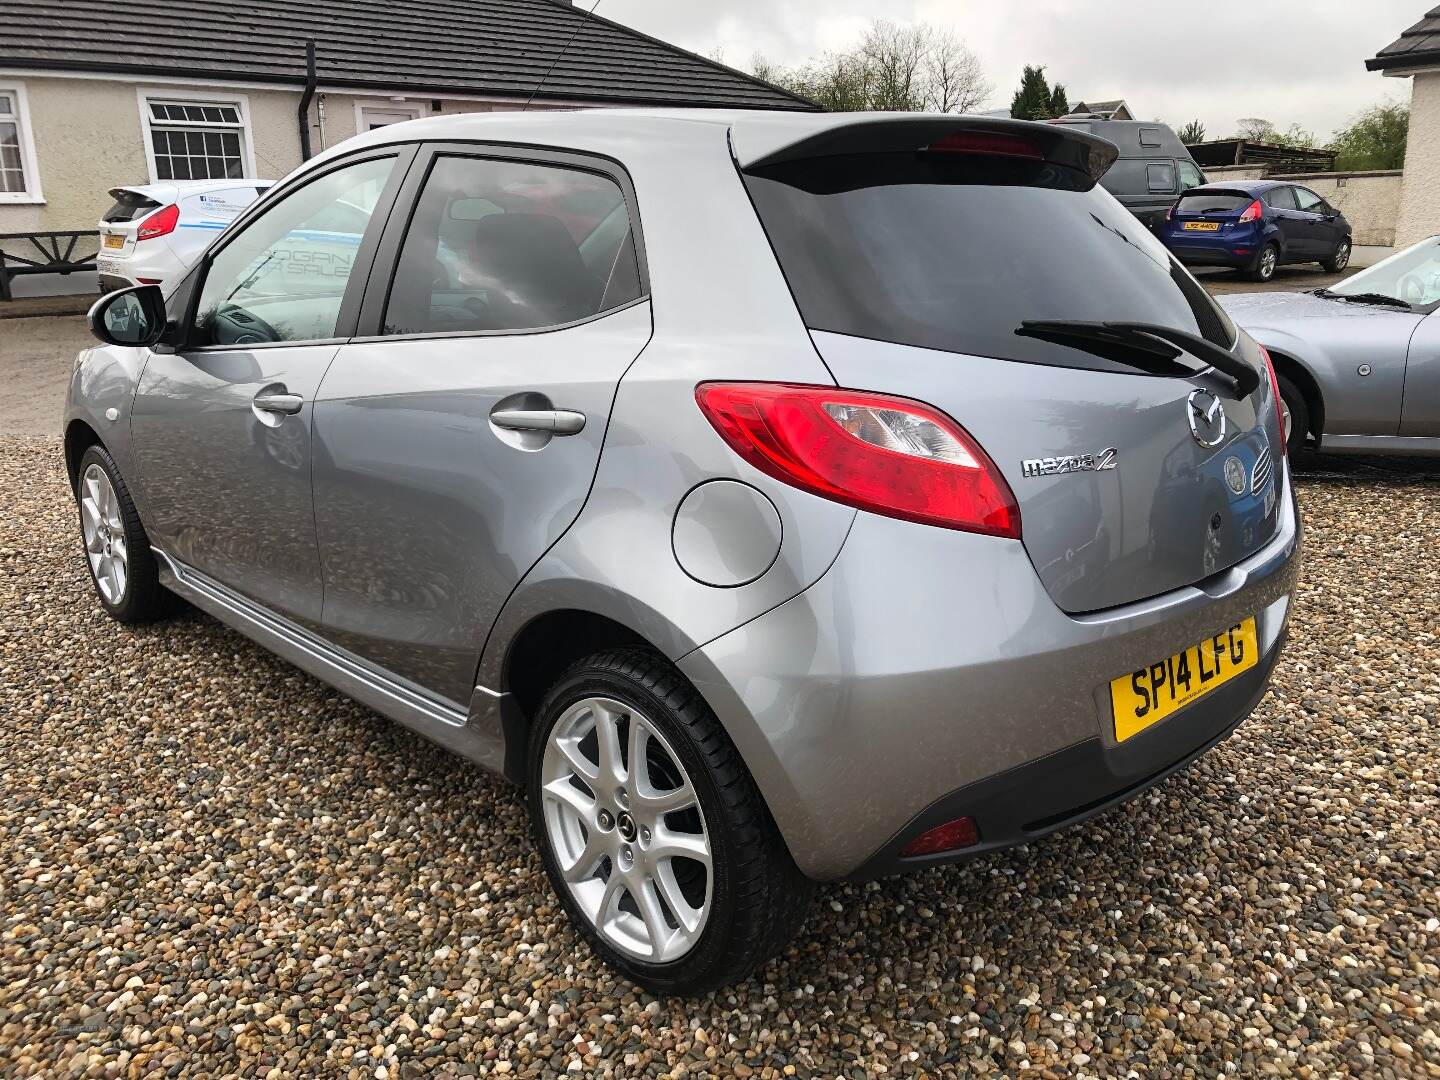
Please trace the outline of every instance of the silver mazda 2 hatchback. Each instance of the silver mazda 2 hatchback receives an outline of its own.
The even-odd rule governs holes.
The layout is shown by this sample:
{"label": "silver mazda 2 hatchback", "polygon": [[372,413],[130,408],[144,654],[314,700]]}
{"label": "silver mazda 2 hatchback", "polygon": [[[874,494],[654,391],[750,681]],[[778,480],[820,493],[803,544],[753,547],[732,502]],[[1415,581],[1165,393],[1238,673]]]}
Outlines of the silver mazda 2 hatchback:
{"label": "silver mazda 2 hatchback", "polygon": [[1028,841],[1138,794],[1227,736],[1257,704],[1278,657],[1298,569],[1299,529],[1268,358],[1098,181],[1117,154],[1112,144],[1072,128],[957,116],[604,111],[435,117],[364,134],[313,159],[251,207],[166,296],[153,286],[110,294],[90,314],[102,346],[80,355],[69,391],[64,445],[99,603],[121,623],[159,617],[176,594],[345,693],[526,788],[536,841],[558,897],[593,950],[655,992],[698,992],[740,978],[785,946],[814,883],[914,871]]}

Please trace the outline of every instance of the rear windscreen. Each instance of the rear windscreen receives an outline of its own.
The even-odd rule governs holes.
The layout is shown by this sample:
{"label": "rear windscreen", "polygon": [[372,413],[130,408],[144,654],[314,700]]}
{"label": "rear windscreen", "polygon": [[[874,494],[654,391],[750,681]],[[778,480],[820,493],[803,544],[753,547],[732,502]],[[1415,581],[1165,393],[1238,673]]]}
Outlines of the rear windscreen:
{"label": "rear windscreen", "polygon": [[104,222],[127,222],[143,216],[161,204],[137,192],[123,191],[116,196],[116,201],[103,216]]}
{"label": "rear windscreen", "polygon": [[1211,193],[1193,193],[1183,196],[1177,204],[1176,209],[1181,213],[1231,212],[1241,210],[1254,201],[1254,196],[1237,193],[1213,192]]}
{"label": "rear windscreen", "polygon": [[1052,364],[1096,366],[1095,356],[1015,333],[1024,320],[1117,320],[1159,323],[1202,335],[1228,349],[1233,343],[1232,326],[1198,284],[1130,213],[1082,173],[1044,162],[1012,157],[907,152],[814,158],[756,169],[745,180],[806,324],[815,329],[942,350]]}

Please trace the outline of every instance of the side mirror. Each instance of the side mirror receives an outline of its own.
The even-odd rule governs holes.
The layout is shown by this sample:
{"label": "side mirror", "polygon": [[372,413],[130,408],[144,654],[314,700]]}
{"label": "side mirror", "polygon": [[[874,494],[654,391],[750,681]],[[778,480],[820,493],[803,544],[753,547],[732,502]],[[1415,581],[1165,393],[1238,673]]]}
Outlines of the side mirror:
{"label": "side mirror", "polygon": [[92,334],[103,343],[129,347],[149,347],[159,342],[167,329],[167,320],[164,296],[159,286],[151,284],[132,287],[105,295],[92,306],[87,316]]}

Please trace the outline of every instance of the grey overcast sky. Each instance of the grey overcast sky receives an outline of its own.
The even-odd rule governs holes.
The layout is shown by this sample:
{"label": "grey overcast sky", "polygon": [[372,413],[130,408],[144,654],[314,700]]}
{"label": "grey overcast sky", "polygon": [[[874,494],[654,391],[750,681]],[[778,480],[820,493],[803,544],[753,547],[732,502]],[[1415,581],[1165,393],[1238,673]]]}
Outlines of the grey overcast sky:
{"label": "grey overcast sky", "polygon": [[[1363,62],[1422,17],[1432,0],[1143,0],[1121,3],[1111,0],[601,0],[597,14],[708,56],[720,49],[725,63],[748,71],[755,52],[787,66],[855,42],[873,18],[946,24],[960,33],[982,62],[993,88],[986,108],[1008,107],[1025,63],[1045,64],[1048,78],[1064,83],[1070,100],[1125,98],[1141,119],[1161,118],[1175,126],[1199,117],[1211,139],[1232,135],[1238,117],[1262,116],[1283,129],[1297,122],[1325,141],[1360,110],[1387,99],[1409,102],[1410,81],[1367,72]],[[593,0],[576,0],[588,10]]]}

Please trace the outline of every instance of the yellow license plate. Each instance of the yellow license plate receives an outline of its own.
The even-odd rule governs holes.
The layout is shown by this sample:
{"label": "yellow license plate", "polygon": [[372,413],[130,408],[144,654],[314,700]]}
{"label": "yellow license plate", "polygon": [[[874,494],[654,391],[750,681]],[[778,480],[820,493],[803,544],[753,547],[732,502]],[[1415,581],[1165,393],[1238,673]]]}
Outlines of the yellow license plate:
{"label": "yellow license plate", "polygon": [[1258,663],[1259,655],[1255,618],[1251,617],[1167,659],[1113,680],[1111,684],[1112,711],[1117,742],[1122,742],[1197,700]]}
{"label": "yellow license plate", "polygon": [[1221,223],[1218,222],[1199,221],[1201,222],[1184,222],[1182,226],[1183,230],[1190,231],[1204,231],[1211,232],[1218,231]]}
{"label": "yellow license plate", "polygon": [[103,246],[108,249],[119,249],[124,247],[125,239],[122,235],[106,235],[103,239]]}

